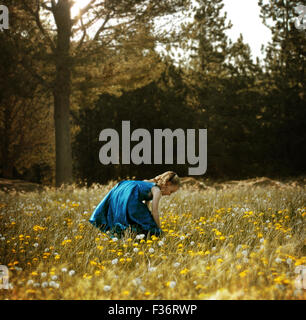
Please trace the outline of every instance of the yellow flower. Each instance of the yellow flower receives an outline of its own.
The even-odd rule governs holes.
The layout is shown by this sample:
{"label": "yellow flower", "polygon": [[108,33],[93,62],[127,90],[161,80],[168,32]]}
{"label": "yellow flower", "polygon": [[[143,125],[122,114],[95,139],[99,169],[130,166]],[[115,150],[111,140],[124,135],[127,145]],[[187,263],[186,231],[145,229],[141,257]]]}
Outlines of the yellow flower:
{"label": "yellow flower", "polygon": [[36,290],[30,289],[29,289],[25,291],[27,292],[25,293],[29,294],[36,293]]}
{"label": "yellow flower", "polygon": [[285,278],[285,275],[281,275],[275,278],[274,279],[273,281],[278,284],[281,284],[285,282],[283,281],[287,280],[285,283],[289,283],[289,281]]}
{"label": "yellow flower", "polygon": [[240,271],[239,275],[242,279],[243,278],[247,275],[247,272],[249,271],[245,270],[241,272]]}
{"label": "yellow flower", "polygon": [[148,296],[152,294],[148,291],[146,291],[145,294],[145,296]]}
{"label": "yellow flower", "polygon": [[303,262],[304,264],[306,259],[300,258],[302,259],[297,259],[295,263],[295,266],[298,266],[303,264]]}
{"label": "yellow flower", "polygon": [[189,272],[190,271],[186,268],[185,268],[181,270],[180,273],[181,274],[185,274]]}
{"label": "yellow flower", "polygon": [[46,229],[46,227],[42,227],[38,225],[34,225],[36,226],[33,226],[33,230],[37,232],[40,231],[42,231]]}
{"label": "yellow flower", "polygon": [[70,239],[66,239],[68,240],[63,240],[61,244],[63,246],[67,244],[67,243],[71,243],[73,241]]}

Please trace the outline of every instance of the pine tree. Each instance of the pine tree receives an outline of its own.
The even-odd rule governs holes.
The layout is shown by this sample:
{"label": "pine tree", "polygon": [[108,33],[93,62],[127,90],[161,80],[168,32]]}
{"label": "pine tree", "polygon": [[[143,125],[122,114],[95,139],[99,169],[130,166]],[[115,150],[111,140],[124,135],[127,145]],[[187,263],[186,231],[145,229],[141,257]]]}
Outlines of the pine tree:
{"label": "pine tree", "polygon": [[[48,1],[38,0],[31,0],[27,1],[14,1],[14,5],[30,20],[35,22],[44,43],[41,47],[46,48],[47,54],[39,56],[41,60],[49,63],[49,69],[54,68],[54,76],[51,80],[51,85],[54,102],[54,115],[56,150],[56,185],[72,182],[72,153],[71,149],[70,110],[72,88],[71,86],[74,67],[81,62],[105,48],[116,50],[118,43],[122,34],[135,31],[137,26],[141,25],[146,26],[156,17],[161,17],[183,8],[187,1],[183,0],[150,1],[118,0],[109,0],[105,1],[91,0],[86,7],[82,9],[79,15],[75,18],[71,18],[71,8],[74,1],[70,0],[52,0]],[[89,38],[87,33],[89,28],[98,21],[102,21],[93,37]],[[45,83],[45,70],[31,71]],[[81,35],[77,45],[72,45],[72,37],[77,34]],[[55,23],[55,27],[48,22],[46,17],[52,18]]]}
{"label": "pine tree", "polygon": [[[40,38],[32,21],[28,21],[25,16],[17,10],[13,3],[10,3],[10,28],[0,33],[0,107],[0,164],[2,168],[2,175],[6,178],[13,178],[24,174],[35,167],[48,167],[53,168],[53,161],[52,118],[52,113],[48,101],[49,101],[48,92],[40,85],[41,79],[35,76],[33,72],[41,68],[41,63],[35,59],[32,48],[29,42],[40,43]],[[27,66],[31,65],[30,72]],[[48,179],[52,181],[52,177],[45,178]],[[31,179],[36,178],[32,175]]]}
{"label": "pine tree", "polygon": [[305,162],[303,159],[306,153],[305,146],[306,141],[305,132],[305,66],[306,53],[305,48],[305,31],[296,29],[295,20],[298,15],[295,10],[296,6],[302,2],[298,1],[279,0],[271,2],[260,0],[261,14],[263,21],[270,29],[272,33],[272,42],[267,46],[265,62],[267,71],[269,76],[270,90],[269,99],[266,106],[269,110],[271,126],[275,133],[274,141],[271,144],[271,151],[274,155],[275,159],[283,169],[292,174],[305,170]]}
{"label": "pine tree", "polygon": [[[160,165],[156,166],[143,164],[135,165],[132,163],[129,165],[111,165],[103,166],[99,161],[99,149],[103,145],[98,141],[99,133],[106,128],[112,128],[116,130],[121,138],[121,126],[123,120],[130,120],[131,128],[131,132],[136,129],[140,128],[144,128],[150,132],[152,138],[154,133],[154,129],[170,129],[174,130],[178,128],[186,129],[195,127],[195,115],[192,109],[187,106],[186,101],[187,89],[183,80],[183,75],[181,71],[170,64],[166,63],[164,69],[159,78],[144,86],[133,90],[126,90],[119,96],[106,93],[101,94],[94,108],[81,108],[79,112],[75,114],[75,121],[79,126],[73,148],[76,166],[75,171],[79,178],[86,180],[90,184],[93,182],[104,182],[116,178],[122,178],[136,176],[142,179],[146,177],[156,175],[162,170],[176,170],[179,174],[186,175],[186,166],[176,165],[176,149],[174,152],[174,165]],[[152,145],[152,156],[154,150]],[[122,151],[120,146],[120,156]],[[176,145],[174,141],[174,149]]]}
{"label": "pine tree", "polygon": [[188,40],[192,39],[192,44],[191,49],[193,61],[193,68],[196,68],[204,74],[212,73],[213,72],[217,73],[220,71],[220,67],[226,58],[226,50],[228,46],[228,40],[225,31],[231,28],[231,23],[226,24],[227,13],[221,15],[221,10],[223,9],[224,5],[221,0],[215,0],[211,1],[203,0],[197,0],[195,3],[194,21],[187,26],[190,36]]}

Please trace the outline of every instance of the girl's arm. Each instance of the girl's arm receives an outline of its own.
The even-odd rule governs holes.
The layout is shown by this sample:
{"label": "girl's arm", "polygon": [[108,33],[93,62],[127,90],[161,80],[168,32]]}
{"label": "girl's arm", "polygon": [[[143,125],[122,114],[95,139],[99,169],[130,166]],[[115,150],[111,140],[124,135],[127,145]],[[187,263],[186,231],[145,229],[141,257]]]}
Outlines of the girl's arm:
{"label": "girl's arm", "polygon": [[160,224],[158,208],[159,201],[161,197],[161,192],[159,188],[157,187],[152,187],[151,191],[153,196],[152,203],[152,215],[154,220],[159,228],[160,228]]}

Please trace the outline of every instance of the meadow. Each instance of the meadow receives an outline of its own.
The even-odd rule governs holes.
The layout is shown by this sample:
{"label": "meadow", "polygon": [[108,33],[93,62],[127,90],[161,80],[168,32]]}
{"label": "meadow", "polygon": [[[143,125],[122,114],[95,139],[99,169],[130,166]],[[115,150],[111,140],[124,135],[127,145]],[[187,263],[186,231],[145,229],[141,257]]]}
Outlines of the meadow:
{"label": "meadow", "polygon": [[93,210],[116,182],[105,185],[95,184],[88,188],[74,185],[58,189],[46,187],[40,192],[0,192],[0,264],[9,267],[9,289],[0,289],[0,299],[180,299],[288,299],[300,300],[306,297],[298,271],[306,265],[305,242],[305,185],[262,186],[232,185],[225,189],[209,188],[203,190],[186,187],[169,196],[162,197],[160,207],[163,235],[159,237],[138,235],[127,232],[122,239],[110,238],[108,234],[102,233],[88,222]]}

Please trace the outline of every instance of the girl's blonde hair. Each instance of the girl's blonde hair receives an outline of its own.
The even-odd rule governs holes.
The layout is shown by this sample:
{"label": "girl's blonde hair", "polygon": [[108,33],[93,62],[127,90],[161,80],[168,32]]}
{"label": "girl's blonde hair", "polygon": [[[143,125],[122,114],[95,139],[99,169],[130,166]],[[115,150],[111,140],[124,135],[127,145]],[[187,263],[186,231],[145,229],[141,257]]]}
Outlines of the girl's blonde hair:
{"label": "girl's blonde hair", "polygon": [[171,184],[179,186],[181,185],[180,179],[178,175],[174,172],[172,171],[168,171],[151,179],[145,181],[153,182],[155,183],[160,187],[166,185],[167,182],[169,181]]}

